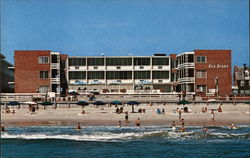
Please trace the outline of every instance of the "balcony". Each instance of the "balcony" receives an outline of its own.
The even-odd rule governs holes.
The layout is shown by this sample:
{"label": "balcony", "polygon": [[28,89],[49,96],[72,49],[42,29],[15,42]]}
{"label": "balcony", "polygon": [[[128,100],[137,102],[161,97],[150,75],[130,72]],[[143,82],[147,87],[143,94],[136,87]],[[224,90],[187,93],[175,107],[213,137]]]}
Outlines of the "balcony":
{"label": "balcony", "polygon": [[51,78],[51,84],[60,84],[60,78]]}
{"label": "balcony", "polygon": [[177,69],[184,67],[185,68],[191,67],[192,69],[194,67],[194,63],[184,63],[182,64],[178,64]]}
{"label": "balcony", "polygon": [[51,69],[60,69],[60,67],[59,63],[51,63]]}
{"label": "balcony", "polygon": [[194,82],[194,77],[186,77],[184,78],[178,78],[178,82]]}

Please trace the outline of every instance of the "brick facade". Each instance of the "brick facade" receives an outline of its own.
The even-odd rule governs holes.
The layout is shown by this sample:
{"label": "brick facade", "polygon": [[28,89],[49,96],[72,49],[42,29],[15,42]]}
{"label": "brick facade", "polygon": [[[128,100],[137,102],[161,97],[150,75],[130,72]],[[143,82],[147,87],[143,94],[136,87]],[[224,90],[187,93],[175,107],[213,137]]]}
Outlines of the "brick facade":
{"label": "brick facade", "polygon": [[[15,92],[18,93],[36,93],[40,86],[50,86],[50,62],[47,64],[39,64],[38,61],[38,57],[41,56],[48,56],[50,59],[50,52],[49,50],[37,51],[30,51],[24,50],[22,51],[15,51],[14,57],[15,61]],[[40,71],[48,71],[49,77],[46,79],[40,79]]]}
{"label": "brick facade", "polygon": [[[206,85],[206,92],[208,93],[210,88],[211,89],[216,89],[215,79],[217,76],[218,80],[218,95],[227,95],[231,94],[232,85],[231,68],[231,50],[195,50],[195,74],[196,72],[195,79],[195,92],[199,94],[197,90],[197,85]],[[206,72],[206,77],[204,78],[198,78],[197,75],[197,70],[205,70]],[[197,56],[205,56],[206,58],[206,62],[204,63],[198,63],[197,60]]]}

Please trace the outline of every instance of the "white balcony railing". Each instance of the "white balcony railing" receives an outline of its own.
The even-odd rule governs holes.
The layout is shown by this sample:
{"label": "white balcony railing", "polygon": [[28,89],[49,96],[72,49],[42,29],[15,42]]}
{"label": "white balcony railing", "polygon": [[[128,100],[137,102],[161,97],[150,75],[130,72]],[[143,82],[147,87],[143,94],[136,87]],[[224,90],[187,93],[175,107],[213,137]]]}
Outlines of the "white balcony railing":
{"label": "white balcony railing", "polygon": [[51,68],[54,69],[59,69],[60,67],[59,63],[51,63]]}
{"label": "white balcony railing", "polygon": [[187,77],[183,78],[178,78],[178,81],[181,82],[194,82],[194,77]]}
{"label": "white balcony railing", "polygon": [[194,63],[182,63],[184,64],[179,64],[177,67],[177,69],[184,67],[194,67]]}
{"label": "white balcony railing", "polygon": [[51,83],[54,84],[60,84],[60,78],[51,78]]}

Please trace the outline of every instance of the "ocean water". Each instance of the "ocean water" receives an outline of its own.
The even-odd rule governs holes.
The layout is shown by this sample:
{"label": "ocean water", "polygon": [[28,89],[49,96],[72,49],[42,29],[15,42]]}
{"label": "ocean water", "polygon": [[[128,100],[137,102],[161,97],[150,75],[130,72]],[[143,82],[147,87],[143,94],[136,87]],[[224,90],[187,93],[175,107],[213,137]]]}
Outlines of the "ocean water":
{"label": "ocean water", "polygon": [[8,127],[7,131],[1,134],[1,157],[6,158],[86,158],[138,158],[179,157],[181,158],[186,157],[209,157],[213,158],[222,157],[231,157],[233,158],[250,157],[250,126],[240,126],[240,128],[236,130],[232,130],[227,127],[208,127],[209,131],[208,133],[204,133],[201,131],[202,127],[187,127],[186,132],[180,133],[174,131],[169,127],[159,126],[131,127],[99,126],[93,126],[85,127],[80,131],[73,130],[74,127],[48,126],[44,127]]}

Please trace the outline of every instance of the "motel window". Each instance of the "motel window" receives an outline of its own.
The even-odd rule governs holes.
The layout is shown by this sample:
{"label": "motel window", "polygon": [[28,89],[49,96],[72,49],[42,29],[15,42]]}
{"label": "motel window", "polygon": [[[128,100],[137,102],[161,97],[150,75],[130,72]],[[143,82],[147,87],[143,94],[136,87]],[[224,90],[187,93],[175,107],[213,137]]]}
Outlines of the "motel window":
{"label": "motel window", "polygon": [[47,79],[48,77],[48,71],[40,71],[40,78],[43,79]]}
{"label": "motel window", "polygon": [[197,70],[196,73],[196,78],[206,78],[207,75],[205,74],[207,74],[206,71],[207,70]]}
{"label": "motel window", "polygon": [[134,58],[134,65],[150,65],[150,58]]}
{"label": "motel window", "polygon": [[153,79],[169,79],[169,71],[153,71],[153,75],[152,73],[153,76]]}
{"label": "motel window", "polygon": [[109,66],[123,66],[132,65],[132,58],[107,58],[106,61],[106,65]]}
{"label": "motel window", "polygon": [[87,62],[88,66],[102,65],[104,65],[104,58],[87,58]]}
{"label": "motel window", "polygon": [[104,71],[90,71],[86,74],[88,75],[88,79],[104,79]]}
{"label": "motel window", "polygon": [[85,66],[86,64],[86,59],[84,58],[69,58],[69,66]]}
{"label": "motel window", "polygon": [[132,72],[130,71],[107,71],[106,78],[109,79],[132,79]]}
{"label": "motel window", "polygon": [[152,59],[153,65],[169,65],[169,58],[154,58]]}
{"label": "motel window", "polygon": [[200,92],[206,92],[206,85],[197,85],[197,91]]}
{"label": "motel window", "polygon": [[206,56],[197,56],[196,61],[198,63],[206,63]]}
{"label": "motel window", "polygon": [[150,71],[135,71],[134,74],[134,79],[150,79]]}
{"label": "motel window", "polygon": [[41,64],[48,64],[49,62],[49,57],[47,56],[39,56],[38,59],[38,63]]}
{"label": "motel window", "polygon": [[69,71],[69,79],[86,79],[86,72],[84,71]]}

